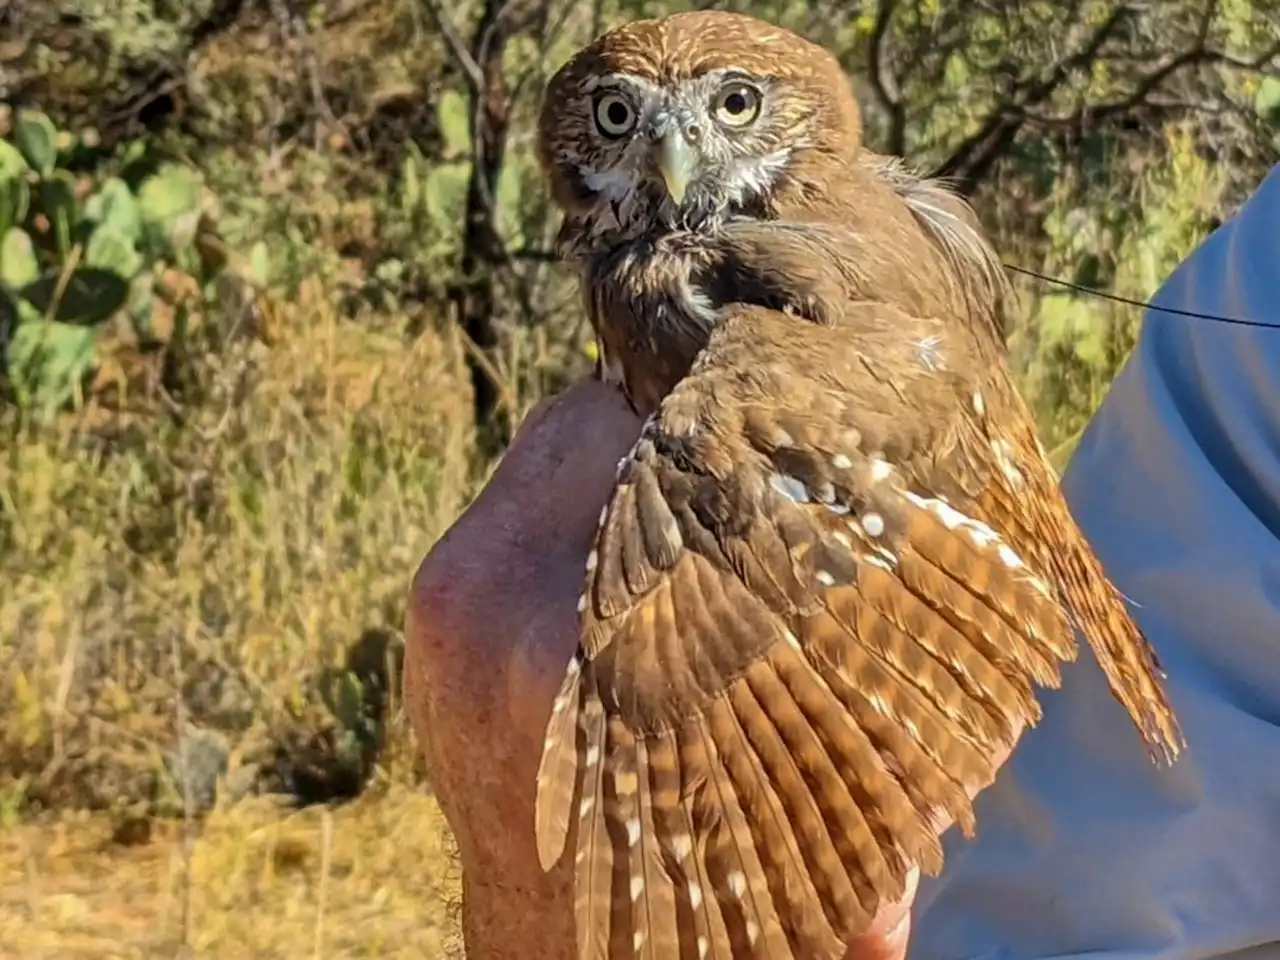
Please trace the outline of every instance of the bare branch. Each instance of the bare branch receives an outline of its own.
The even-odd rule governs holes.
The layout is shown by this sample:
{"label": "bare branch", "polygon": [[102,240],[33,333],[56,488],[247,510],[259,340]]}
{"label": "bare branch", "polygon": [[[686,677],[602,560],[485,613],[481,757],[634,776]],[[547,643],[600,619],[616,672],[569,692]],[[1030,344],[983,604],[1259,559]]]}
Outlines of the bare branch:
{"label": "bare branch", "polygon": [[554,251],[536,248],[518,248],[510,252],[511,257],[516,260],[521,260],[530,262],[549,263],[557,263],[558,259]]}
{"label": "bare branch", "polygon": [[459,31],[445,11],[438,0],[419,0],[435,22],[451,53],[462,70],[473,93],[478,96],[484,85],[484,75]]}
{"label": "bare branch", "polygon": [[891,31],[892,19],[897,7],[897,0],[879,0],[876,16],[869,40],[868,67],[868,80],[879,104],[888,118],[889,124],[885,147],[885,152],[898,156],[905,154],[907,117],[899,83],[888,62],[887,40]]}
{"label": "bare branch", "polygon": [[1151,100],[1152,95],[1178,72],[1188,67],[1210,63],[1214,63],[1245,71],[1259,72],[1268,75],[1278,75],[1280,69],[1267,69],[1268,65],[1280,55],[1280,40],[1258,56],[1247,60],[1231,56],[1219,51],[1192,48],[1167,59],[1162,65],[1140,80],[1135,88],[1125,97],[1110,101],[1088,105],[1068,115],[1058,116],[1041,114],[1028,110],[1023,112],[1027,119],[1045,126],[1075,126],[1087,119],[1095,122],[1123,114]]}
{"label": "bare branch", "polygon": [[1131,12],[1130,4],[1119,4],[1094,31],[1083,47],[1069,55],[1058,59],[1050,68],[1044,78],[1028,87],[1018,102],[1001,102],[994,107],[977,132],[966,138],[931,175],[946,178],[960,185],[963,190],[970,191],[1013,142],[1028,117],[1027,108],[1047,100],[1078,70],[1089,65]]}
{"label": "bare branch", "polygon": [[439,0],[420,0],[439,28],[444,40],[466,79],[471,117],[472,162],[466,197],[460,261],[461,279],[449,289],[457,323],[475,349],[468,352],[477,422],[502,428],[496,416],[502,408],[503,396],[492,375],[491,355],[498,347],[500,302],[497,269],[511,266],[513,260],[499,228],[499,213],[495,198],[505,160],[512,117],[514,91],[502,67],[507,44],[518,34],[532,29],[545,34],[549,14],[546,0],[484,0],[469,43],[447,17]]}

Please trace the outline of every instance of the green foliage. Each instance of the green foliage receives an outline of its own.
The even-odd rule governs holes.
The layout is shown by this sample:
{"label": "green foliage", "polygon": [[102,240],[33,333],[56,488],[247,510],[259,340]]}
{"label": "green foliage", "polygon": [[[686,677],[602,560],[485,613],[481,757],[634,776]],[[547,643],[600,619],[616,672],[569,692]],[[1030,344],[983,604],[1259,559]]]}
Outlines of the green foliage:
{"label": "green foliage", "polygon": [[201,178],[187,167],[168,162],[142,178],[136,191],[120,176],[83,177],[59,166],[75,138],[60,132],[43,112],[24,110],[16,115],[11,143],[0,139],[0,338],[7,381],[19,403],[49,414],[74,399],[94,366],[98,327],[125,313],[139,331],[146,332],[152,304],[150,279],[159,265],[188,261],[201,211]]}
{"label": "green foliage", "polygon": [[[403,307],[407,299],[424,291],[442,298],[449,281],[458,275],[473,162],[469,100],[457,90],[447,89],[441,92],[433,110],[442,142],[438,154],[429,156],[413,141],[404,143],[397,177],[375,186],[382,247],[364,286],[363,294],[379,306],[395,309]],[[540,174],[531,150],[508,149],[494,195],[494,223],[508,246],[518,247],[534,242],[547,221]]]}
{"label": "green foliage", "polygon": [[53,173],[57,157],[57,131],[48,117],[41,113],[33,111],[19,111],[14,126],[14,139],[17,147],[27,163],[40,177],[47,178]]}
{"label": "green foliage", "polygon": [[5,235],[14,225],[24,221],[28,210],[30,198],[30,189],[26,179],[27,164],[21,153],[7,141],[0,139],[0,236]]}
{"label": "green foliage", "polygon": [[[1145,301],[1205,235],[1215,214],[1221,209],[1226,179],[1222,171],[1198,154],[1191,131],[1173,125],[1164,131],[1164,152],[1146,166],[1138,185],[1141,203],[1137,209],[1120,204],[1087,208],[1076,205],[1071,177],[1062,177],[1042,225],[1050,243],[1047,270],[1094,289],[1112,290],[1128,298]],[[1045,291],[1011,342],[1017,366],[1040,423],[1043,438],[1060,466],[1134,346],[1140,329],[1140,310],[1071,290]],[[1162,322],[1158,314],[1150,322]]]}
{"label": "green foliage", "polygon": [[337,724],[336,752],[341,763],[353,767],[359,764],[361,757],[375,744],[378,734],[378,726],[372,691],[368,690],[364,681],[354,671],[334,669],[323,674],[320,689],[321,699]]}
{"label": "green foliage", "polygon": [[471,120],[467,99],[457,90],[450,89],[442,92],[438,101],[436,111],[438,124],[443,141],[443,159],[455,159],[468,155],[471,148]]}
{"label": "green foliage", "polygon": [[1254,106],[1260,118],[1275,127],[1280,134],[1280,79],[1270,76],[1262,78],[1258,85],[1254,102]]}
{"label": "green foliage", "polygon": [[406,151],[403,171],[402,200],[406,211],[412,211],[420,204],[435,232],[448,237],[455,235],[463,221],[468,185],[470,180],[472,147],[468,101],[460,92],[451,89],[442,92],[436,106],[436,117],[443,142],[441,156],[431,163],[415,146]]}

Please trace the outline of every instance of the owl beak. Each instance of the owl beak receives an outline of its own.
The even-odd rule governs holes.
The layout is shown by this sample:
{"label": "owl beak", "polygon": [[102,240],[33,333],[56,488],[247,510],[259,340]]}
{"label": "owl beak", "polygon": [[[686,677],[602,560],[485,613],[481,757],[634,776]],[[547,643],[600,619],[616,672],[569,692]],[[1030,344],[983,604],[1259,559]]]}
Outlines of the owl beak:
{"label": "owl beak", "polygon": [[660,139],[656,145],[656,163],[672,201],[678,206],[682,203],[692,176],[697,154],[680,129],[669,129]]}

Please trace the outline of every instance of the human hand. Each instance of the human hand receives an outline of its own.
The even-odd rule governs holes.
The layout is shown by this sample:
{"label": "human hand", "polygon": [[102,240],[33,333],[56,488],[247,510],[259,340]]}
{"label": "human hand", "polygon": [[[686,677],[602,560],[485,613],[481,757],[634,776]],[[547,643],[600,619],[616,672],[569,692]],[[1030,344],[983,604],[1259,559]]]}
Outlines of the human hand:
{"label": "human hand", "polygon": [[[602,507],[611,495],[617,463],[638,437],[641,425],[614,388],[586,380],[532,411],[486,488],[425,559],[415,580],[407,623],[405,694],[413,725],[426,753],[434,786],[457,839],[464,875],[464,926],[469,960],[539,956],[548,959],[573,956],[571,856],[544,875],[534,845],[533,815],[536,775],[551,706],[577,642],[577,600],[582,588],[583,567]],[[919,877],[913,873],[904,902],[883,908],[867,932],[849,945],[847,960],[903,960],[907,949],[911,904]]]}

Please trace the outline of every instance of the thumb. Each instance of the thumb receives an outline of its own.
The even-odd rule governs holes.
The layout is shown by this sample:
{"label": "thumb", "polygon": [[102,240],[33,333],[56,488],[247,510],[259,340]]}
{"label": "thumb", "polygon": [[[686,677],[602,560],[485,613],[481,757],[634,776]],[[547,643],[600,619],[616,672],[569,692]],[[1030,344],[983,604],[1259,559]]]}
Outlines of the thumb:
{"label": "thumb", "polygon": [[846,948],[845,960],[905,960],[909,939],[912,907],[919,881],[919,871],[913,867],[906,880],[905,895],[901,901],[881,908],[867,931],[850,940]]}
{"label": "thumb", "polygon": [[[903,896],[900,901],[880,907],[867,930],[848,942],[844,960],[905,960],[909,943],[912,910],[920,879],[919,867],[913,867],[906,877]],[[998,749],[993,759],[992,776],[1004,765],[1012,751],[1012,747]],[[935,822],[939,836],[952,825],[949,818],[939,816]],[[974,799],[982,791],[980,787],[969,791],[970,798]],[[1014,743],[1020,738],[1022,731],[1021,726],[1014,734]]]}

